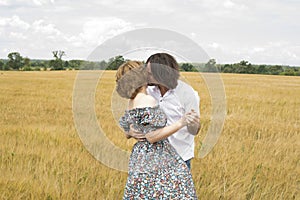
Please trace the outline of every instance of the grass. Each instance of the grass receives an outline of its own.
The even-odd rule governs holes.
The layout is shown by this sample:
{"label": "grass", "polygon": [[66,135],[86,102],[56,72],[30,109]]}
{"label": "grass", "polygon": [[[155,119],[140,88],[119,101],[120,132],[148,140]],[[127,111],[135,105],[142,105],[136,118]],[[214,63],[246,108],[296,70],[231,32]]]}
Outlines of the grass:
{"label": "grass", "polygon": [[[125,172],[120,172],[103,165],[92,156],[84,147],[76,131],[73,120],[72,105],[72,93],[77,71],[27,72],[5,72],[0,72],[0,139],[1,143],[0,152],[0,199],[121,199],[127,176]],[[231,74],[222,74],[227,100],[227,115],[222,135],[211,153],[202,159],[194,158],[192,162],[192,173],[199,199],[299,199],[300,181],[300,77]],[[111,97],[114,87],[114,72],[107,71],[99,82],[96,92],[96,111],[98,120],[108,137],[116,146],[129,151],[135,140],[126,140],[117,124],[111,111]],[[199,92],[201,99],[201,116],[202,128],[196,139],[195,153],[198,153],[203,139],[209,126],[211,106],[209,93],[203,80],[196,73],[183,73],[184,78]]]}

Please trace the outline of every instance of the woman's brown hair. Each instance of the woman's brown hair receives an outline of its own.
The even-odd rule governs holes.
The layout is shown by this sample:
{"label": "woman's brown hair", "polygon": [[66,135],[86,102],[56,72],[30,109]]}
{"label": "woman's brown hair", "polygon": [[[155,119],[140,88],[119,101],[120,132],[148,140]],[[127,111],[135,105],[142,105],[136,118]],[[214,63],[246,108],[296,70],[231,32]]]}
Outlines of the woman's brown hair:
{"label": "woman's brown hair", "polygon": [[129,99],[134,99],[137,94],[143,86],[147,85],[147,75],[145,67],[144,67],[142,62],[136,61],[127,61],[118,68],[116,75],[116,80],[117,84],[116,89],[119,95],[122,97]]}

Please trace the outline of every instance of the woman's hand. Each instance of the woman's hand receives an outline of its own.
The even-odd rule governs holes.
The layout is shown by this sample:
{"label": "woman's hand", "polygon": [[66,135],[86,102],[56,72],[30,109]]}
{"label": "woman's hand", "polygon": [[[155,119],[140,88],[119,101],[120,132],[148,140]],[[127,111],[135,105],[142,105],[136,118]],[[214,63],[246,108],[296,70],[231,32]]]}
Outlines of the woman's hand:
{"label": "woman's hand", "polygon": [[138,141],[145,141],[146,139],[145,134],[142,133],[134,129],[132,124],[131,123],[129,132],[126,133],[127,137],[127,138],[131,138],[131,137],[137,140]]}
{"label": "woman's hand", "polygon": [[188,120],[189,116],[186,114],[184,114],[179,121],[178,121],[181,127],[187,126],[189,119]]}

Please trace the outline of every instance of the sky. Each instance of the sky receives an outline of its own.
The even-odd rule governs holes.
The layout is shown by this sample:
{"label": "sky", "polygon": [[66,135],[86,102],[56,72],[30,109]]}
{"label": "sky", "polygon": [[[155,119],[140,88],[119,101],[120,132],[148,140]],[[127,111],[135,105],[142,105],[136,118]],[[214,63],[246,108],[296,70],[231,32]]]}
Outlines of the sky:
{"label": "sky", "polygon": [[[66,52],[65,60],[77,59],[87,59],[93,50],[108,40],[129,31],[145,28],[167,29],[183,35],[197,43],[212,58],[216,59],[217,63],[233,63],[246,60],[254,64],[276,64],[296,66],[300,66],[300,0],[254,0],[250,1],[242,0],[148,0],[131,1],[126,0],[72,0],[0,0],[0,58],[7,58],[8,53],[17,51],[24,57],[28,57],[32,59],[52,59],[52,50],[62,50]],[[134,57],[139,56],[141,60],[145,60],[147,55],[137,51],[137,55],[128,55]]]}

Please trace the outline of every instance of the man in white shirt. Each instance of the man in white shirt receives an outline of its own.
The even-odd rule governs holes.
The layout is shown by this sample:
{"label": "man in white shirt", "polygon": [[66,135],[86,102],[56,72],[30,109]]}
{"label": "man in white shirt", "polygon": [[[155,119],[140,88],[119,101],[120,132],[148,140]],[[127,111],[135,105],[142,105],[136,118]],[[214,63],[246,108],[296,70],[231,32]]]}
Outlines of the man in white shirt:
{"label": "man in white shirt", "polygon": [[[158,53],[153,55],[152,55],[147,59],[146,63],[149,76],[147,92],[156,99],[162,109],[163,109],[167,116],[167,125],[170,125],[178,120],[187,112],[190,119],[190,121],[187,126],[181,129],[172,135],[168,137],[169,142],[176,150],[186,163],[190,169],[190,161],[194,156],[194,136],[198,134],[200,127],[200,114],[199,107],[200,99],[197,92],[188,84],[178,79],[179,77],[179,66],[175,59],[170,55],[166,53]],[[143,140],[144,136],[131,129],[128,134],[133,137],[139,140]]]}

